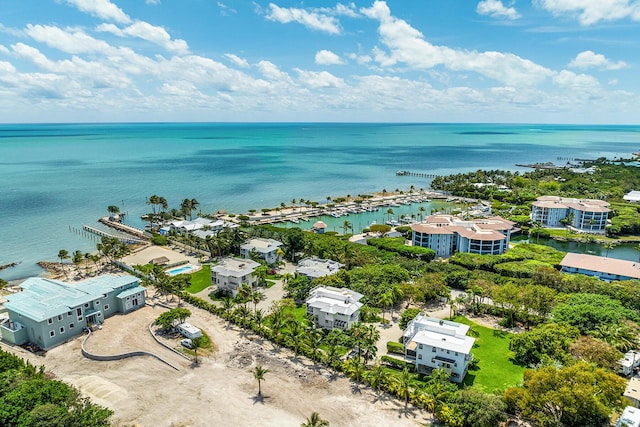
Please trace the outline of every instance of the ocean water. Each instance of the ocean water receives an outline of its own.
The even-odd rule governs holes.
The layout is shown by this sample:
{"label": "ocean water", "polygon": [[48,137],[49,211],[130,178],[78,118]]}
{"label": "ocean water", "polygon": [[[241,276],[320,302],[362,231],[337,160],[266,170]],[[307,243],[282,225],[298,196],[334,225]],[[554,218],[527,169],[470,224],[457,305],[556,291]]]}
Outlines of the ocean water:
{"label": "ocean water", "polygon": [[[72,124],[0,125],[0,263],[21,262],[19,266],[0,272],[2,279],[15,279],[43,273],[35,263],[41,260],[56,261],[59,249],[93,251],[96,242],[70,230],[94,224],[99,217],[106,215],[106,206],[115,205],[128,214],[127,224],[142,226],[140,215],[151,211],[145,200],[154,194],[166,197],[170,207],[178,208],[183,198],[197,198],[204,213],[223,209],[235,213],[287,204],[294,198],[324,202],[326,198],[388,190],[429,187],[430,179],[394,175],[398,169],[440,175],[483,169],[523,170],[515,163],[559,162],[558,158],[626,157],[640,148],[640,126],[509,125],[465,124],[166,124]],[[351,223],[368,223],[369,218]]]}

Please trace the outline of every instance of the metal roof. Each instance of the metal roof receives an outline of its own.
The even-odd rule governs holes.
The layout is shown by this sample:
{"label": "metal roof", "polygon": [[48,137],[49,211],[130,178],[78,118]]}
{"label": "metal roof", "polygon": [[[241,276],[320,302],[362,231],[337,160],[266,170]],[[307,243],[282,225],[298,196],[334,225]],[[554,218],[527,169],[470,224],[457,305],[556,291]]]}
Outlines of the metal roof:
{"label": "metal roof", "polygon": [[20,286],[22,291],[6,297],[5,307],[10,311],[20,314],[36,321],[42,321],[67,312],[74,308],[99,298],[104,294],[124,285],[139,280],[133,276],[109,276],[105,275],[90,279],[75,285],[65,283],[57,280],[35,277],[25,280]]}

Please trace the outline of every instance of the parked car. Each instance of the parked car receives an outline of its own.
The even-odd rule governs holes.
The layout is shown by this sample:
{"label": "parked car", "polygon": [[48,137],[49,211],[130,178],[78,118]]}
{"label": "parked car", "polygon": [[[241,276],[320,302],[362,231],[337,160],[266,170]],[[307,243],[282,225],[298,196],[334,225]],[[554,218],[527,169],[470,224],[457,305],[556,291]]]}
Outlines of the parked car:
{"label": "parked car", "polygon": [[190,349],[193,348],[192,340],[188,338],[185,338],[180,341],[180,344],[185,347]]}

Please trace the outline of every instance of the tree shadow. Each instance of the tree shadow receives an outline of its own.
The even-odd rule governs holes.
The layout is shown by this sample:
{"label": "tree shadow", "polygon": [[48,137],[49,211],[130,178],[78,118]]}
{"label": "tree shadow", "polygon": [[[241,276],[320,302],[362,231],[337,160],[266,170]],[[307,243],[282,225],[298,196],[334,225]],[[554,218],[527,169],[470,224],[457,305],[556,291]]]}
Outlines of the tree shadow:
{"label": "tree shadow", "polygon": [[495,337],[502,338],[506,337],[506,332],[501,330],[495,329],[493,329],[493,336]]}
{"label": "tree shadow", "polygon": [[361,384],[357,382],[352,382],[351,386],[351,390],[352,394],[361,394],[362,392],[361,388]]}
{"label": "tree shadow", "polygon": [[197,363],[194,359],[191,363],[190,366],[191,369],[195,369],[201,367],[202,363],[203,362],[199,359]]}
{"label": "tree shadow", "polygon": [[260,404],[264,405],[265,401],[265,399],[269,399],[269,396],[265,396],[263,393],[262,395],[258,395],[252,396],[253,403],[254,405],[259,403]]}

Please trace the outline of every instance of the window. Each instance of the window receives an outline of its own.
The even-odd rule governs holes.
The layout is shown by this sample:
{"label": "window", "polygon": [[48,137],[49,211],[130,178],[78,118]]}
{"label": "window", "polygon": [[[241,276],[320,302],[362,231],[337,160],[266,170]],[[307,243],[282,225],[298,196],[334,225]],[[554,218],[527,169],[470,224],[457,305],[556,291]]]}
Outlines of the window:
{"label": "window", "polygon": [[61,321],[63,317],[62,315],[58,315],[57,317],[59,321]]}
{"label": "window", "polygon": [[68,311],[67,314],[68,317],[72,316],[72,311]]}
{"label": "window", "polygon": [[109,305],[107,304],[105,304],[104,309],[107,310],[109,309]]}
{"label": "window", "polygon": [[53,323],[53,319],[51,318],[49,318],[47,322],[49,325]]}
{"label": "window", "polygon": [[81,308],[77,308],[76,311],[77,316],[81,316],[82,314],[82,310]]}
{"label": "window", "polygon": [[82,316],[78,316],[77,318],[78,322],[82,322],[83,321],[83,317]]}
{"label": "window", "polygon": [[107,298],[107,294],[102,294],[102,298]]}
{"label": "window", "polygon": [[418,359],[422,359],[422,354],[418,354]]}
{"label": "window", "polygon": [[423,344],[419,344],[419,349],[423,349]]}
{"label": "window", "polygon": [[89,305],[90,304],[86,303],[84,305],[85,308],[89,307]]}
{"label": "window", "polygon": [[447,354],[450,354],[450,350],[446,350]]}
{"label": "window", "polygon": [[75,327],[74,323],[70,323],[69,328],[71,329],[75,328]]}
{"label": "window", "polygon": [[55,331],[51,330],[50,333],[50,337],[54,337],[55,335]]}
{"label": "window", "polygon": [[94,304],[97,306],[101,305],[100,304],[100,302],[98,299],[97,302],[96,300]]}
{"label": "window", "polygon": [[63,334],[65,331],[64,327],[60,327],[60,334]]}
{"label": "window", "polygon": [[434,346],[432,349],[432,352],[436,352],[436,348]]}

